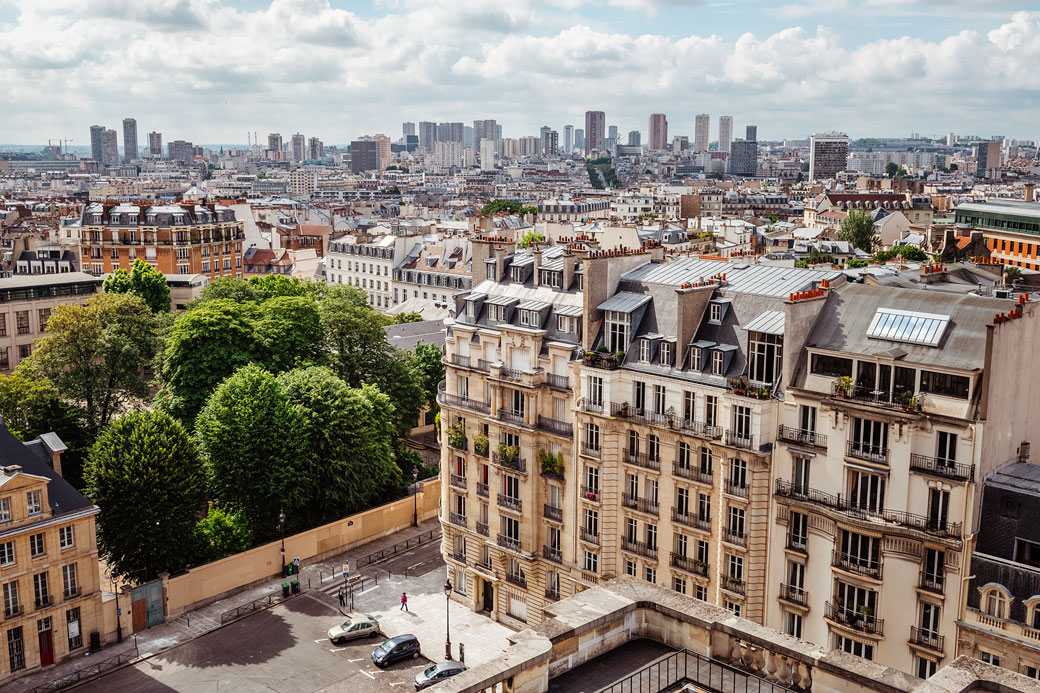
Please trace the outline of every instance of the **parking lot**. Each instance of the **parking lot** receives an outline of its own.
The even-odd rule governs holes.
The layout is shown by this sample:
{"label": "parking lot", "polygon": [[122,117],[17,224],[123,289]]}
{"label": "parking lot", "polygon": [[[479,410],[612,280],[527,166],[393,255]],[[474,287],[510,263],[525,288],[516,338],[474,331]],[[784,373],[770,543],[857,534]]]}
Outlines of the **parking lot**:
{"label": "parking lot", "polygon": [[[355,610],[374,615],[380,622],[381,635],[337,647],[326,638],[328,629],[345,620],[338,607],[337,586],[331,581],[274,607],[256,613],[80,687],[76,691],[194,692],[253,691],[299,691],[368,692],[413,690],[413,676],[431,663],[444,660],[445,598],[441,588],[446,573],[435,542],[365,571],[374,578],[355,598]],[[508,647],[509,629],[452,602],[451,621],[453,652],[457,658],[458,641],[466,641],[466,662],[471,666],[493,659]],[[371,660],[372,650],[386,637],[410,632],[418,637],[424,656],[379,669]],[[410,612],[399,610],[400,592],[408,591]]]}

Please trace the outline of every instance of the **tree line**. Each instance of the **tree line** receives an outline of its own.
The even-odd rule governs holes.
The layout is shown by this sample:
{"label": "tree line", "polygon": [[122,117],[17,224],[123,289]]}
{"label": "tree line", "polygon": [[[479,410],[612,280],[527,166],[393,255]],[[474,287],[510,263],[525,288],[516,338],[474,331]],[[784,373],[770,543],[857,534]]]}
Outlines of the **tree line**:
{"label": "tree line", "polygon": [[287,534],[313,527],[400,496],[423,461],[403,444],[425,405],[436,409],[435,388],[443,376],[440,347],[425,343],[407,352],[387,344],[384,328],[391,321],[368,306],[362,290],[275,275],[249,279],[215,279],[182,314],[169,314],[169,296],[146,266],[114,277],[84,305],[57,306],[33,352],[10,376],[0,376],[0,410],[13,434],[25,440],[53,429],[67,444],[63,475],[99,507],[98,530],[99,553],[121,574],[139,570],[148,577],[229,555],[278,536],[280,511]]}

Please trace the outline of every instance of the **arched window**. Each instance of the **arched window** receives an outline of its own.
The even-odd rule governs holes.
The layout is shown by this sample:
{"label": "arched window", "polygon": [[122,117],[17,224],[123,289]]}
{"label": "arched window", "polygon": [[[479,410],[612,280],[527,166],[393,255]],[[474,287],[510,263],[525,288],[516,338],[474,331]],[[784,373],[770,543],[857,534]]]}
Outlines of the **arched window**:
{"label": "arched window", "polygon": [[1011,596],[1004,587],[995,583],[990,583],[981,588],[981,600],[980,602],[983,612],[990,617],[1001,619],[1006,619]]}

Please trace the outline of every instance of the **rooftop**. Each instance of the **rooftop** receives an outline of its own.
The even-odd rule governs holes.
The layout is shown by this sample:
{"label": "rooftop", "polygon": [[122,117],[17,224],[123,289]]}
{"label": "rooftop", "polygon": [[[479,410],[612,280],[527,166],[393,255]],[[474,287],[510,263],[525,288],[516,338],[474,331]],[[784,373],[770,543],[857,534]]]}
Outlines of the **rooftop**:
{"label": "rooftop", "polygon": [[721,273],[726,273],[725,291],[781,298],[786,298],[792,293],[812,288],[824,280],[834,282],[842,278],[842,272],[834,270],[820,270],[747,264],[695,258],[680,258],[667,263],[649,263],[623,275],[622,280],[679,287],[687,283],[695,283]]}

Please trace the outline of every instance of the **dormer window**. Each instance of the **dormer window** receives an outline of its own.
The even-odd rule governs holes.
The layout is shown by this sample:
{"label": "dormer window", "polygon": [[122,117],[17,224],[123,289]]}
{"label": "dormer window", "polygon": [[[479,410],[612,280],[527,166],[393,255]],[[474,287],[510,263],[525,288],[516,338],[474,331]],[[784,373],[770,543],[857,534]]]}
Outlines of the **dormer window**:
{"label": "dormer window", "polygon": [[712,375],[724,375],[725,364],[725,356],[723,351],[717,349],[712,351],[711,364],[711,371]]}
{"label": "dormer window", "polygon": [[660,352],[660,365],[671,366],[674,361],[674,345],[669,342],[662,342]]}
{"label": "dormer window", "polygon": [[102,215],[100,214],[94,214],[93,217],[93,223],[98,224],[102,223]]}
{"label": "dormer window", "polygon": [[495,264],[488,263],[486,267],[486,277],[488,280],[495,281],[496,279],[496,268]]}
{"label": "dormer window", "polygon": [[128,216],[128,222],[132,224],[134,224],[138,223],[138,215],[134,214]]}
{"label": "dormer window", "polygon": [[631,314],[626,312],[612,311],[607,310],[606,313],[606,339],[608,351],[613,353],[626,351],[629,344],[629,335],[631,327]]}
{"label": "dormer window", "polygon": [[578,327],[579,323],[578,318],[574,317],[561,315],[557,317],[558,322],[557,325],[558,329],[561,333],[576,334],[578,331]]}
{"label": "dormer window", "polygon": [[519,317],[521,325],[538,328],[540,323],[539,317],[540,317],[538,312],[533,310],[519,310]]}
{"label": "dormer window", "polygon": [[12,519],[11,510],[10,498],[0,498],[0,522],[8,522]]}
{"label": "dormer window", "polygon": [[709,307],[709,322],[716,324],[721,324],[723,312],[722,305],[718,303],[711,303]]}
{"label": "dormer window", "polygon": [[703,367],[701,361],[702,349],[696,346],[691,349],[689,358],[690,364],[689,366],[690,370],[701,371]]}
{"label": "dormer window", "polygon": [[639,361],[643,363],[650,363],[652,356],[652,342],[648,339],[640,339]]}
{"label": "dormer window", "polygon": [[183,224],[183,215],[174,215],[173,219],[173,223],[178,225]]}
{"label": "dormer window", "polygon": [[524,280],[524,268],[521,266],[517,267],[513,267],[511,270],[511,277],[513,282],[518,282],[522,283]]}

